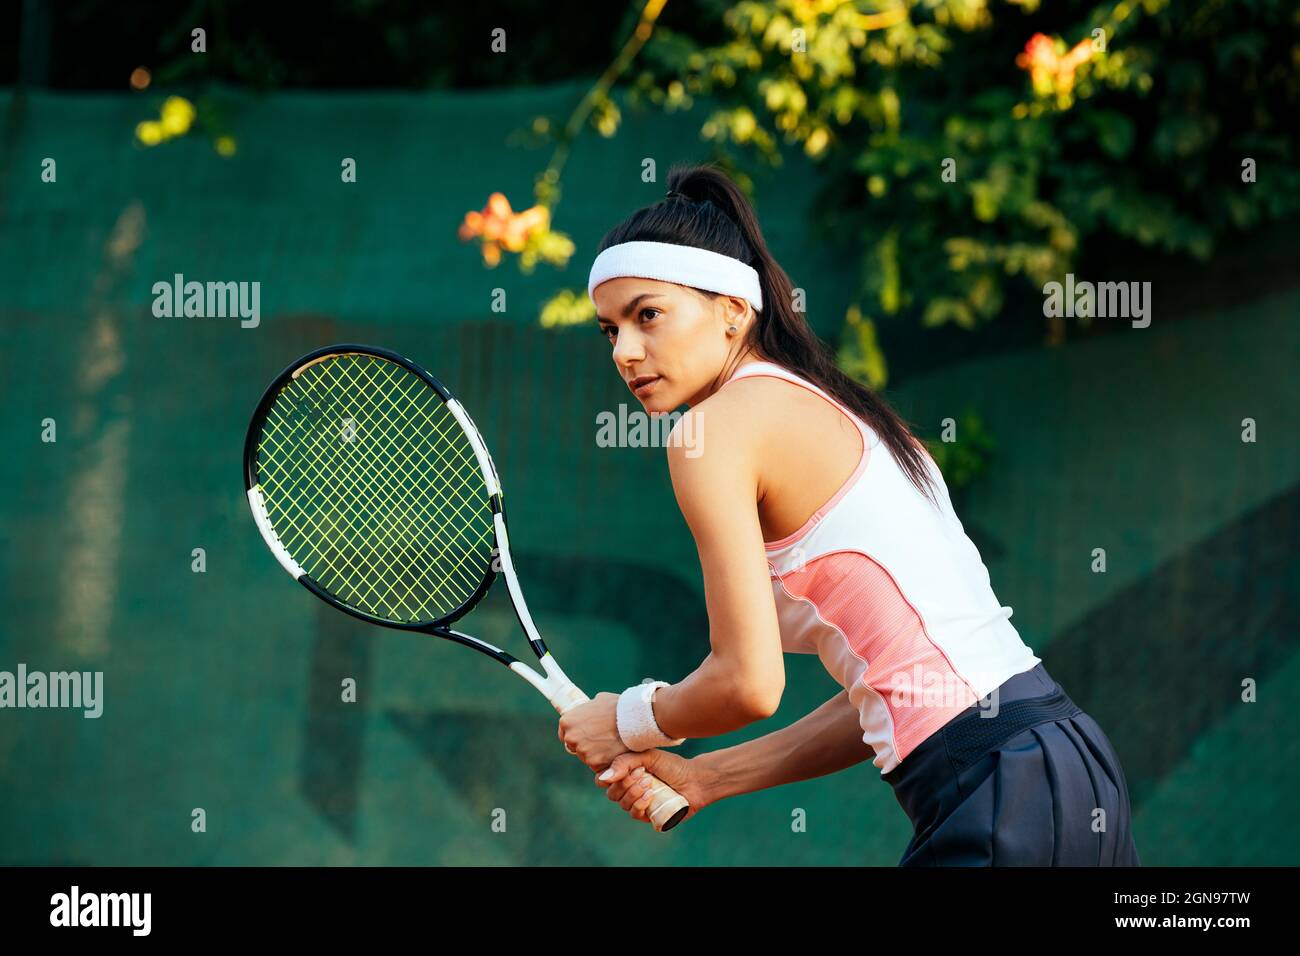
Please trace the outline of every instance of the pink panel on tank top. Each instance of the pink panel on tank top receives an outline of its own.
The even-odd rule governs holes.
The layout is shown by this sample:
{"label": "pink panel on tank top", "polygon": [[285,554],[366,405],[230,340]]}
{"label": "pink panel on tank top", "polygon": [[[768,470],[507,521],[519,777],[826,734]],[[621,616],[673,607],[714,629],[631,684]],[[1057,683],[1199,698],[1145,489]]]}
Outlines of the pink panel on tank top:
{"label": "pink panel on tank top", "polygon": [[[882,566],[861,552],[840,551],[817,557],[804,568],[780,576],[782,585],[793,596],[811,601],[821,618],[840,632],[855,656],[868,665],[861,680],[875,692],[889,711],[897,756],[900,760],[963,709],[977,702],[975,692],[957,674],[939,647],[931,640],[919,615],[900,591],[892,576]],[[898,702],[893,697],[896,688],[902,696]],[[922,692],[920,696],[911,694],[913,687]],[[930,697],[922,694],[930,687]]]}

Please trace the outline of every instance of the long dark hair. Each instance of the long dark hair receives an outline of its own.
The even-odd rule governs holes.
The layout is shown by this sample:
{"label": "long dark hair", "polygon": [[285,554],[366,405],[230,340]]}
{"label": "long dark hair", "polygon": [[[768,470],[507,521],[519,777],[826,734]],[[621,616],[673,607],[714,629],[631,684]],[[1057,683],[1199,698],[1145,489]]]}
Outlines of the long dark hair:
{"label": "long dark hair", "polygon": [[[742,357],[749,352],[788,369],[815,384],[858,414],[879,436],[913,484],[933,502],[934,485],[926,463],[928,453],[903,420],[881,397],[843,372],[802,314],[793,309],[793,287],[788,275],[769,253],[751,203],[727,174],[713,165],[676,165],[668,173],[666,198],[634,213],[606,234],[597,250],[632,241],[651,241],[698,247],[741,260],[758,271],[764,307],[747,333]],[[712,298],[719,294],[705,290],[695,290]]]}

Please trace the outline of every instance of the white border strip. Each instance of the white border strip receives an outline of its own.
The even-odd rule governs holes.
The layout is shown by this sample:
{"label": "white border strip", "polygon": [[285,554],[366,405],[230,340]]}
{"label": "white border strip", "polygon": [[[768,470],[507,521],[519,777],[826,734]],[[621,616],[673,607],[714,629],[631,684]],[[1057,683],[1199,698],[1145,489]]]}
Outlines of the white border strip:
{"label": "white border strip", "polygon": [[254,520],[266,543],[281,565],[297,580],[305,573],[303,568],[295,562],[284,547],[271,525],[260,486],[256,485],[248,489],[247,494]]}

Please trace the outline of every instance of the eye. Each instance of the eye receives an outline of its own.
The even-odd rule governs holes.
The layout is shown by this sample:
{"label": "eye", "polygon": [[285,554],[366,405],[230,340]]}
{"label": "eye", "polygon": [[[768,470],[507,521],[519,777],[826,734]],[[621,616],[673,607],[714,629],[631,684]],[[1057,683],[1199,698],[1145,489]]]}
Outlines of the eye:
{"label": "eye", "polygon": [[657,316],[662,311],[651,307],[645,307],[639,312],[640,316],[645,317],[647,321],[652,320],[654,316],[647,317],[647,313],[653,313]]}
{"label": "eye", "polygon": [[599,330],[601,335],[612,342],[617,333],[617,327],[612,325],[602,325]]}

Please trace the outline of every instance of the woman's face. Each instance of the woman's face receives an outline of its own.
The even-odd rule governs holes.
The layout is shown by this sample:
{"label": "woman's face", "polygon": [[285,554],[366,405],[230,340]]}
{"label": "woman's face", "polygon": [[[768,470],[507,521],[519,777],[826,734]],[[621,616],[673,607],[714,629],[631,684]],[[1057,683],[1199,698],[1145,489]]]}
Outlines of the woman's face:
{"label": "woman's face", "polygon": [[[633,392],[648,413],[669,413],[684,404],[693,406],[710,395],[733,348],[743,339],[747,324],[748,302],[737,297],[719,296],[712,298],[687,287],[663,281],[634,277],[619,277],[601,284],[592,292],[601,331],[612,344],[612,358],[625,384],[642,386]],[[735,324],[739,332],[728,336],[727,326]]]}

